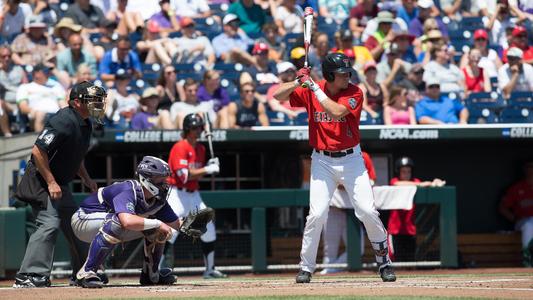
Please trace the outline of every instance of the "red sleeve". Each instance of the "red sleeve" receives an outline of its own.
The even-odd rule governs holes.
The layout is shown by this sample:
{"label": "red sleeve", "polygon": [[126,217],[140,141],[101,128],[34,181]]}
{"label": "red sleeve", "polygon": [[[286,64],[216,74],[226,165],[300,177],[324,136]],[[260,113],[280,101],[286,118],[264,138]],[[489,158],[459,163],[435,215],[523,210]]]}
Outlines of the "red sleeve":
{"label": "red sleeve", "polygon": [[297,87],[289,96],[290,104],[293,107],[306,107],[306,101],[305,93],[309,91],[310,90],[301,87]]}
{"label": "red sleeve", "polygon": [[395,177],[390,180],[390,185],[393,186],[399,181],[399,178]]}
{"label": "red sleeve", "polygon": [[371,50],[377,47],[378,45],[378,41],[374,38],[376,37],[370,36],[366,41],[364,45],[368,50]]}
{"label": "red sleeve", "polygon": [[503,63],[507,63],[507,52],[509,48],[505,49],[504,48],[502,55],[502,61]]}
{"label": "red sleeve", "polygon": [[197,159],[196,157],[197,162],[199,162],[201,166],[205,166],[206,164],[206,149],[204,145],[200,144],[199,143],[197,149],[196,153]]}
{"label": "red sleeve", "polygon": [[510,208],[514,207],[517,200],[518,199],[516,191],[517,191],[516,186],[517,185],[512,185],[507,191],[504,196],[502,204],[505,207]]}
{"label": "red sleeve", "polygon": [[369,178],[374,181],[376,181],[377,178],[374,166],[373,165],[371,158],[368,153],[367,153],[363,151],[362,154],[364,160],[365,166],[368,172]]}
{"label": "red sleeve", "polygon": [[187,147],[182,146],[177,143],[178,144],[175,144],[171,151],[169,159],[169,164],[171,168],[171,170],[173,174],[178,170],[184,168],[188,168],[189,162],[188,152],[186,148]]}
{"label": "red sleeve", "polygon": [[349,95],[344,96],[340,98],[339,99],[338,103],[345,106],[350,112],[352,114],[357,117],[359,117],[362,108],[363,98],[363,94],[360,88],[354,85],[352,85],[352,86],[349,90]]}

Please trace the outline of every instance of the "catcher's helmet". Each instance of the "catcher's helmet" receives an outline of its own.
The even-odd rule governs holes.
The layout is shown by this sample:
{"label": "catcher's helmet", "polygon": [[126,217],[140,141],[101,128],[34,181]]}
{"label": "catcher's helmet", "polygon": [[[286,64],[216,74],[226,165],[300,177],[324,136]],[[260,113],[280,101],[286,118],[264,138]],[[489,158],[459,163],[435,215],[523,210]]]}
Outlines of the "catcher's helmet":
{"label": "catcher's helmet", "polygon": [[169,166],[166,162],[156,157],[150,156],[145,156],[142,160],[137,167],[137,174],[139,178],[141,185],[149,191],[156,198],[161,200],[166,199],[168,192],[169,188],[166,181],[162,181],[159,183],[154,183],[154,178],[168,177],[171,173]]}
{"label": "catcher's helmet", "polygon": [[199,114],[194,113],[190,114],[189,114],[184,118],[183,123],[183,131],[186,132],[190,131],[191,129],[196,128],[202,127],[206,124],[205,123],[203,119]]}
{"label": "catcher's helmet", "polygon": [[323,76],[326,80],[330,82],[334,80],[334,73],[350,73],[355,70],[353,70],[350,60],[345,54],[341,53],[331,53],[327,54],[322,63],[322,70]]}
{"label": "catcher's helmet", "polygon": [[105,89],[92,83],[87,81],[83,81],[75,85],[72,89],[69,96],[70,101],[78,100],[82,103],[86,104],[92,118],[98,123],[103,124],[103,120],[105,112],[106,105],[106,101],[107,93]]}
{"label": "catcher's helmet", "polygon": [[395,172],[398,173],[401,167],[408,166],[412,168],[414,167],[414,163],[412,159],[406,156],[402,157],[401,157],[395,161]]}

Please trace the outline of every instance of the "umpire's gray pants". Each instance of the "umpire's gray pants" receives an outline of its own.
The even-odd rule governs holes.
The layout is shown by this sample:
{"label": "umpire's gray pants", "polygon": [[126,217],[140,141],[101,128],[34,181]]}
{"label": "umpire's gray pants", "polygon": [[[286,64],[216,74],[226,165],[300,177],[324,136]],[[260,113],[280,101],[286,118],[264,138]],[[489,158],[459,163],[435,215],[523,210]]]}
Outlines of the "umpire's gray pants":
{"label": "umpire's gray pants", "polygon": [[51,200],[48,196],[46,208],[43,208],[37,205],[32,205],[32,211],[35,218],[36,226],[36,230],[30,237],[26,250],[25,255],[18,273],[28,274],[32,273],[46,276],[50,276],[53,262],[55,246],[59,229],[63,231],[65,237],[68,243],[71,257],[72,275],[75,276],[76,272],[81,268],[87,255],[88,246],[77,239],[72,230],[70,222],[73,213],[76,211],[77,207],[73,200],[72,195],[66,186],[62,186],[63,197],[59,200]]}

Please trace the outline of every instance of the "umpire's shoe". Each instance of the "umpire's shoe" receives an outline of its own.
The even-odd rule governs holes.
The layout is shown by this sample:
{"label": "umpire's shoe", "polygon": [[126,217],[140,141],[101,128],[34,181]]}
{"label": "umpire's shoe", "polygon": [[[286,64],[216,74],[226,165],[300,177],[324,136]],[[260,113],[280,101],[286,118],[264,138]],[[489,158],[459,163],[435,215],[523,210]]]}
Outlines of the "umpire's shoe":
{"label": "umpire's shoe", "polygon": [[379,272],[383,282],[392,282],[396,281],[396,275],[395,275],[393,267],[391,265],[387,265],[379,269]]}
{"label": "umpire's shoe", "polygon": [[177,280],[176,276],[172,275],[172,269],[168,268],[163,268],[159,270],[159,279],[156,283],[151,281],[149,276],[147,273],[141,272],[140,281],[140,285],[144,286],[151,285],[170,285],[174,284]]}
{"label": "umpire's shoe", "polygon": [[300,270],[296,277],[296,283],[310,283],[312,275],[310,272],[306,271]]}
{"label": "umpire's shoe", "polygon": [[36,274],[26,274],[18,273],[15,277],[15,283],[13,284],[13,288],[31,288],[50,287],[51,283],[49,277],[47,276]]}
{"label": "umpire's shoe", "polygon": [[227,278],[227,275],[215,269],[213,269],[209,271],[205,271],[203,274],[203,278],[206,279],[212,279]]}
{"label": "umpire's shoe", "polygon": [[79,271],[77,276],[82,277],[82,279],[78,278],[76,281],[76,286],[79,286],[85,288],[102,288],[104,284],[99,276],[93,271],[89,271],[82,273],[81,275]]}

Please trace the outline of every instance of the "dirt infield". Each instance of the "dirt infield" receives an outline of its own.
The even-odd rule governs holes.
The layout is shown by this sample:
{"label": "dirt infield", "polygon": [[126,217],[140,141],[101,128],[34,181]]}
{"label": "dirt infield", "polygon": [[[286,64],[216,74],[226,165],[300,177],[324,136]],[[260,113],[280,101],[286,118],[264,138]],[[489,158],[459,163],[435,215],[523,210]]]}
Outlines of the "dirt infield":
{"label": "dirt infield", "polygon": [[53,287],[40,289],[14,289],[10,287],[12,281],[0,282],[0,299],[18,299],[22,300],[33,299],[70,299],[137,298],[148,299],[157,298],[200,297],[218,298],[216,297],[297,296],[307,295],[312,296],[403,296],[415,298],[424,296],[489,298],[508,299],[533,299],[533,269],[468,269],[464,270],[398,271],[398,281],[394,283],[383,283],[375,273],[367,271],[352,273],[340,273],[325,276],[315,275],[310,285],[294,284],[294,273],[259,275],[234,275],[227,279],[205,281],[196,276],[180,276],[177,283],[169,287],[140,287],[134,278],[111,278],[110,286],[97,290],[92,290],[70,287],[63,281],[54,281]]}

